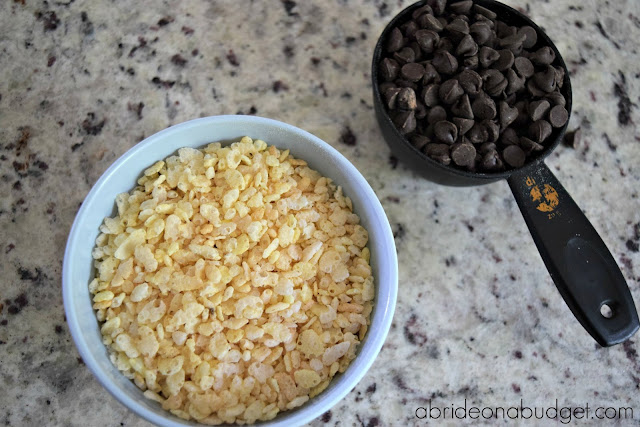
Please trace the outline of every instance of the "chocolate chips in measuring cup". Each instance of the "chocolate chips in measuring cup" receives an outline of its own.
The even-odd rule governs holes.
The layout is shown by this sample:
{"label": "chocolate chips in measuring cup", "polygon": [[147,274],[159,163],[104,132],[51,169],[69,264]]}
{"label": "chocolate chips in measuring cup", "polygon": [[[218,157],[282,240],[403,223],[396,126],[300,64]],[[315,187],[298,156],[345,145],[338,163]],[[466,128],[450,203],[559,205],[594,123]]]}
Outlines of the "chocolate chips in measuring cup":
{"label": "chocolate chips in measuring cup", "polygon": [[419,150],[440,163],[468,171],[491,172],[521,167],[537,152],[544,149],[554,128],[563,127],[569,118],[565,108],[566,100],[560,91],[564,81],[564,69],[557,63],[554,51],[548,46],[540,46],[535,28],[510,26],[499,19],[495,13],[469,0],[448,3],[444,0],[428,0],[426,4],[413,11],[409,19],[391,31],[385,42],[379,67],[379,88],[386,108],[397,129]]}

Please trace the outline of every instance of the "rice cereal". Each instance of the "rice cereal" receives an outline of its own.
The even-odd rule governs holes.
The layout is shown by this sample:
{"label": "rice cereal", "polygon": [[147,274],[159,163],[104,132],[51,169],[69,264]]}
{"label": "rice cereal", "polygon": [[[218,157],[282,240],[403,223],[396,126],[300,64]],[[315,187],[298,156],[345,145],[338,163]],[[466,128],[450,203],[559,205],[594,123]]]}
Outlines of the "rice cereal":
{"label": "rice cereal", "polygon": [[176,416],[206,424],[245,423],[272,419],[280,412],[298,407],[325,389],[333,376],[347,368],[370,324],[374,286],[369,263],[368,234],[352,210],[352,202],[329,180],[307,166],[306,162],[263,142],[246,137],[226,147],[214,142],[201,150],[186,148],[146,169],[135,190],[116,196],[118,215],[103,221],[93,254],[97,276],[89,285],[105,345],[115,366],[143,390],[146,397],[158,402]]}

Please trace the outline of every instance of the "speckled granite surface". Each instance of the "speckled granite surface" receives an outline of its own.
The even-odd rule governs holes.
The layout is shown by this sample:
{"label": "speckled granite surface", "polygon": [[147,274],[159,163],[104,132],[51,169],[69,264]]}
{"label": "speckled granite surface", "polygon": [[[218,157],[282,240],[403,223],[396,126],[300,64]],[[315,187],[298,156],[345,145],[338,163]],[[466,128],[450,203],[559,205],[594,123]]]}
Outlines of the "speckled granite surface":
{"label": "speckled granite surface", "polygon": [[[640,337],[610,349],[599,348],[574,319],[549,278],[505,182],[479,188],[451,189],[420,180],[391,157],[373,117],[368,64],[377,36],[392,15],[410,2],[370,0],[344,0],[332,2],[257,1],[175,2],[138,1],[100,2],[76,0],[3,0],[0,6],[0,299],[0,423],[13,426],[48,425],[149,425],[118,404],[94,379],[78,357],[65,324],[61,295],[61,264],[66,237],[77,208],[92,185],[111,162],[138,141],[170,125],[199,116],[233,113],[256,114],[289,122],[320,136],[344,154],[364,174],[382,201],[395,232],[400,264],[399,296],[394,325],[377,362],[355,390],[313,425],[422,425],[414,416],[417,407],[461,405],[466,398],[470,406],[549,405],[631,406],[640,420]],[[513,0],[506,2],[524,10],[550,33],[572,70],[574,110],[570,127],[581,126],[584,138],[577,148],[559,147],[547,162],[602,234],[627,279],[636,301],[640,301],[640,156],[639,71],[640,5],[637,1]]]}

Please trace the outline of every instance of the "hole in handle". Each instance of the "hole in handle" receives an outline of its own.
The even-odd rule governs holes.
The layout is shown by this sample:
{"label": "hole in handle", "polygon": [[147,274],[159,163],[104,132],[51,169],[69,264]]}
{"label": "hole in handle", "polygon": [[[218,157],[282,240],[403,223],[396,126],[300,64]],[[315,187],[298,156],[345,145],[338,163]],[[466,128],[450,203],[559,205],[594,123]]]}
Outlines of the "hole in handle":
{"label": "hole in handle", "polygon": [[610,303],[606,303],[606,302],[601,304],[600,308],[600,312],[603,317],[609,319],[613,317],[614,316],[614,312],[612,308],[612,304]]}

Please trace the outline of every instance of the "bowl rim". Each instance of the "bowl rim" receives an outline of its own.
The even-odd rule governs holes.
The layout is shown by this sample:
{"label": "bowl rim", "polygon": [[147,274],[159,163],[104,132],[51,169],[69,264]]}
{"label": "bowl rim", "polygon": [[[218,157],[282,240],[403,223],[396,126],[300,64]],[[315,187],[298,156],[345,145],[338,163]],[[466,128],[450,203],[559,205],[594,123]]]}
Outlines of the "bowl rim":
{"label": "bowl rim", "polygon": [[[379,89],[378,77],[379,73],[379,65],[383,52],[383,45],[392,29],[404,22],[411,12],[427,4],[429,0],[420,0],[409,5],[396,14],[385,26],[381,32],[376,42],[373,53],[371,67],[371,79],[373,92],[374,104],[380,107],[385,122],[389,125],[395,137],[393,144],[400,143],[407,147],[429,167],[442,173],[470,180],[492,182],[508,178],[512,175],[525,171],[536,170],[539,166],[558,146],[562,140],[570,121],[572,110],[572,89],[569,70],[559,50],[547,33],[527,15],[498,0],[473,0],[474,4],[485,7],[496,13],[514,17],[535,29],[538,36],[537,47],[548,46],[554,51],[559,66],[565,70],[563,85],[563,92],[565,96],[568,118],[566,122],[561,128],[553,129],[556,134],[556,138],[538,154],[520,167],[498,172],[472,172],[444,165],[434,160],[418,149],[402,134],[398,131],[389,114]],[[540,45],[542,39],[544,44]]]}
{"label": "bowl rim", "polygon": [[[383,345],[392,323],[397,298],[398,284],[398,263],[394,239],[389,222],[376,194],[356,167],[337,150],[313,134],[289,124],[264,117],[237,115],[220,115],[194,119],[171,126],[146,138],[129,149],[111,164],[94,184],[77,212],[70,230],[65,249],[62,272],[62,294],[66,319],[75,345],[85,364],[101,385],[117,400],[127,408],[142,418],[157,425],[174,427],[201,424],[179,419],[169,412],[160,416],[122,392],[119,386],[107,377],[84,338],[78,316],[74,308],[77,298],[74,294],[70,276],[75,264],[73,255],[82,237],[79,229],[91,204],[98,198],[104,186],[127,160],[158,141],[198,126],[209,126],[230,122],[258,125],[267,128],[271,127],[283,133],[293,133],[314,144],[329,155],[333,161],[337,162],[349,177],[355,181],[360,197],[370,203],[374,211],[370,218],[377,220],[379,246],[385,249],[385,253],[379,254],[379,263],[384,263],[389,281],[383,287],[376,281],[376,310],[381,310],[380,316],[372,320],[366,339],[358,349],[357,357],[352,361],[349,368],[343,373],[338,387],[324,391],[301,407],[281,413],[286,415],[285,419],[253,423],[259,426],[280,426],[300,425],[311,421],[337,404],[358,384],[371,367]],[[371,335],[375,319],[378,330],[376,335]],[[176,145],[175,149],[190,145],[186,142]]]}

